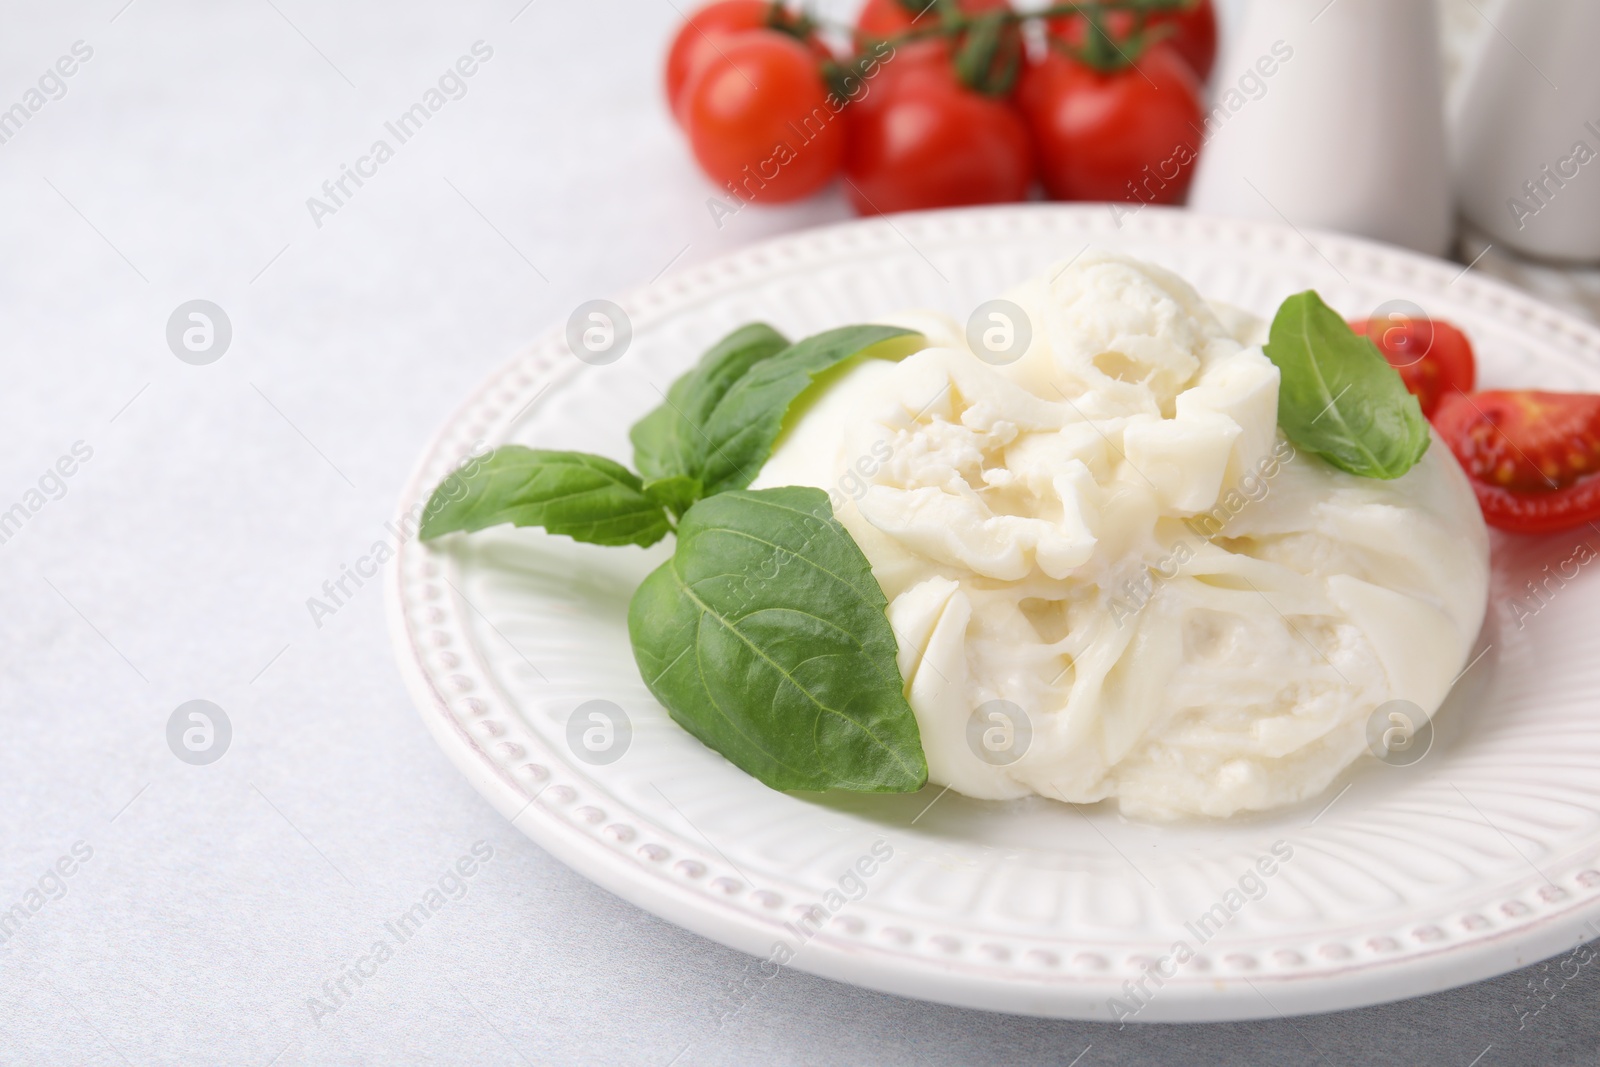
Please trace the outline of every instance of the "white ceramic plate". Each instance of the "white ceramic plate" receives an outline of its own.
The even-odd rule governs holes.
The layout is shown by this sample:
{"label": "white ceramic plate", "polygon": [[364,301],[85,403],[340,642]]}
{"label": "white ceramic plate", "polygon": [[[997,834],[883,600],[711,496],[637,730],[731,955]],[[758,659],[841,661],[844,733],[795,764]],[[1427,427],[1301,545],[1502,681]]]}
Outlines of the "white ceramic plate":
{"label": "white ceramic plate", "polygon": [[[1594,566],[1572,562],[1590,529],[1543,539],[1496,539],[1491,606],[1477,661],[1455,687],[1427,758],[1405,768],[1364,760],[1320,798],[1272,815],[1164,826],[1128,822],[1113,811],[1044,801],[978,802],[931,788],[911,796],[787,795],[766,789],[678,729],[641,683],[626,637],[625,608],[636,583],[671,550],[603,549],[505,527],[431,547],[407,541],[387,574],[391,625],[400,665],[425,722],[458,766],[515,825],[570,866],[637,905],[734,948],[846,982],[987,1010],[1090,1019],[1120,1018],[1115,997],[1145,1021],[1238,1019],[1331,1010],[1427,993],[1509,970],[1600,935],[1600,671],[1590,646],[1600,614]],[[1092,243],[1148,258],[1180,272],[1206,294],[1269,316],[1283,297],[1310,286],[1350,316],[1402,298],[1461,325],[1477,345],[1483,384],[1600,390],[1600,332],[1468,270],[1353,239],[1149,208],[1117,224],[1104,208],[1031,205],[856,222],[776,240],[668,279],[623,301],[635,331],[624,356],[603,367],[579,362],[556,331],[502,368],[448,421],[422,456],[401,505],[410,510],[477,443],[515,442],[630,457],[625,431],[701,351],[730,328],[759,317],[793,337],[915,306],[966,314],[1027,275]],[[626,716],[611,741],[620,758],[598,766],[567,739],[574,710],[591,699],[613,702]],[[1534,601],[1524,586],[1547,566],[1577,574]],[[1268,877],[1249,876],[1276,841],[1293,854]],[[1180,940],[1195,954],[1181,963],[1171,954]]]}

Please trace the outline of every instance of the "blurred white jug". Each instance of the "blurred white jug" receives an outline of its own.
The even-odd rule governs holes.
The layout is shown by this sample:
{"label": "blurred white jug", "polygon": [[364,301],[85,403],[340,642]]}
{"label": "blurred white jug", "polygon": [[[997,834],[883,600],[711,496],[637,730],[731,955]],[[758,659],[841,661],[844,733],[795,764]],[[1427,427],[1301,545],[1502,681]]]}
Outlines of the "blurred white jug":
{"label": "blurred white jug", "polygon": [[1480,50],[1454,112],[1455,175],[1463,213],[1494,241],[1535,256],[1574,261],[1600,261],[1600,63],[1593,52],[1600,41],[1600,4],[1593,0],[1520,0],[1482,8],[1496,29],[1486,27]]}
{"label": "blurred white jug", "polygon": [[1250,0],[1227,44],[1214,81],[1212,106],[1189,205],[1197,210],[1349,232],[1439,255],[1448,251],[1454,219],[1445,137],[1437,19],[1433,0]]}

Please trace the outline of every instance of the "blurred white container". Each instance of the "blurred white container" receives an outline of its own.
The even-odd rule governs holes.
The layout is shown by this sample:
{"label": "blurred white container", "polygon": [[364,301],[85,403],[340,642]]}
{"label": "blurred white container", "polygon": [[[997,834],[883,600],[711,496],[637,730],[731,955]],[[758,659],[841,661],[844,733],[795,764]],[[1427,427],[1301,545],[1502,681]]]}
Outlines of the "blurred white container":
{"label": "blurred white container", "polygon": [[1437,20],[1432,0],[1250,0],[1225,46],[1215,80],[1207,133],[1189,202],[1196,210],[1344,231],[1434,254],[1446,253],[1455,221],[1446,148]]}
{"label": "blurred white container", "polygon": [[1600,4],[1593,0],[1518,0],[1483,9],[1498,30],[1488,29],[1453,114],[1456,186],[1464,214],[1496,242],[1534,256],[1573,261],[1600,261],[1600,65],[1593,51],[1600,40]]}

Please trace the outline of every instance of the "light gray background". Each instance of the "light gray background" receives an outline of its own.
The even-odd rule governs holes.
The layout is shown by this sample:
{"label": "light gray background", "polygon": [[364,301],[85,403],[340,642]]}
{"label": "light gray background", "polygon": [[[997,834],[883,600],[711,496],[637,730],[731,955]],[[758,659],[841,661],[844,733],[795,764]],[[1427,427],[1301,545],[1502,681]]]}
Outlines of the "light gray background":
{"label": "light gray background", "polygon": [[[1600,983],[1586,970],[1521,1031],[1517,1003],[1538,969],[1429,999],[1331,1016],[1235,1025],[1113,1029],[940,1008],[786,972],[718,1031],[719,1002],[748,959],[639,912],[579,878],[511,829],[444,759],[412,710],[392,663],[375,582],[317,629],[304,603],[377,538],[423,440],[479,378],[531,337],[561,324],[573,307],[776,233],[848,216],[836,194],[790,209],[742,212],[718,232],[704,206],[708,192],[658,101],[658,65],[676,15],[669,0],[480,0],[435,5],[293,0],[114,0],[53,4],[8,4],[0,46],[0,108],[7,107],[79,39],[94,56],[0,153],[0,336],[6,368],[0,396],[0,511],[81,440],[94,455],[0,552],[4,739],[0,751],[0,909],[11,906],[80,839],[94,855],[0,952],[0,1064],[46,1064],[730,1063],[1557,1064],[1596,1063]],[[480,38],[495,50],[469,87],[319,229],[304,204]],[[478,840],[496,851],[469,887],[331,1016],[315,1021],[306,1003]],[[164,344],[168,314],[194,297],[218,302],[233,321],[233,347],[212,366],[186,366]],[[232,749],[210,767],[181,763],[166,746],[167,716],[195,697],[217,702],[233,722]]]}

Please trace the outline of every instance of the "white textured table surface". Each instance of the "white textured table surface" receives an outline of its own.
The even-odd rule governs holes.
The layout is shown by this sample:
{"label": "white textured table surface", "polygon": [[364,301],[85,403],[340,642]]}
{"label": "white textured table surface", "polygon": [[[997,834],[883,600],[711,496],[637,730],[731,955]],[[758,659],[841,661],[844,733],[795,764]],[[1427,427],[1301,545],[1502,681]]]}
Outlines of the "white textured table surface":
{"label": "white textured table surface", "polygon": [[[102,0],[80,4],[11,4],[0,44],[0,111],[22,101],[60,57],[92,50],[0,147],[1,514],[21,503],[0,547],[7,611],[1,616],[0,893],[0,942],[0,1064],[748,1063],[1593,1064],[1600,1033],[1596,978],[1556,964],[1422,1001],[1289,1022],[1115,1029],[949,1010],[785,972],[719,1030],[720,1004],[748,961],[624,904],[571,873],[509,827],[444,759],[409,706],[390,657],[377,584],[356,587],[318,627],[305,604],[379,541],[402,479],[425,437],[475,382],[528,338],[563,321],[574,306],[773,233],[847,216],[838,198],[712,223],[703,185],[657,102],[656,72],[675,14],[668,0],[511,0],[437,5],[278,0]],[[463,88],[317,226],[306,205],[479,40],[492,50]],[[191,298],[220,304],[233,324],[230,348],[210,366],[180,363],[165,341],[168,316]],[[167,743],[168,717],[192,698],[220,705],[233,727],[227,754],[207,767],[180,762]],[[367,954],[383,928],[475,848],[493,854],[416,936],[382,959]],[[1522,1026],[1530,979],[1561,991]]]}

